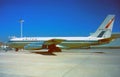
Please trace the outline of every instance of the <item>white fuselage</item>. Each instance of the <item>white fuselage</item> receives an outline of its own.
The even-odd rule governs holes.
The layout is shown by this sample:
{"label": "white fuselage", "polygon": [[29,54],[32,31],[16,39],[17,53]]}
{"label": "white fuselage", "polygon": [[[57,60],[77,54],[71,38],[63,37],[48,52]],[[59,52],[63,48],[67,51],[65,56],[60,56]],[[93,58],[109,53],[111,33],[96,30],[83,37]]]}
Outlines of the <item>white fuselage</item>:
{"label": "white fuselage", "polygon": [[103,38],[90,37],[19,37],[21,38],[14,37],[16,38],[11,38],[10,41],[45,41],[53,39],[61,39],[65,40],[78,41],[96,41],[101,39]]}
{"label": "white fuselage", "polygon": [[88,37],[21,37],[19,38],[15,37],[10,39],[9,42],[9,46],[13,47],[14,48],[24,48],[24,47],[29,45],[32,44],[35,46],[37,46],[38,46],[38,45],[39,44],[36,45],[37,44],[35,43],[40,43],[39,46],[43,46],[42,45],[45,43],[43,42],[54,39],[59,40],[57,39],[63,40],[65,40],[60,43],[56,45],[57,47],[66,48],[76,48],[85,47],[83,46],[88,47],[91,45],[95,45],[98,44],[98,40],[102,39],[103,38],[90,37],[92,36]]}

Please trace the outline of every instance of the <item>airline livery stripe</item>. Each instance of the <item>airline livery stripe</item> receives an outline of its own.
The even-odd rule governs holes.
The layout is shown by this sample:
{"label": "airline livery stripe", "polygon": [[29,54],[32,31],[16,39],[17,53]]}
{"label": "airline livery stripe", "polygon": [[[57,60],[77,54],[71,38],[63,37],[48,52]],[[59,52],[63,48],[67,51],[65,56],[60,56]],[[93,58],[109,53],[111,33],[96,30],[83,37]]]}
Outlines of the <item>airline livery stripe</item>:
{"label": "airline livery stripe", "polygon": [[102,37],[104,35],[105,31],[103,31],[96,37]]}
{"label": "airline livery stripe", "polygon": [[111,24],[114,19],[114,17],[106,26],[105,28],[108,28]]}

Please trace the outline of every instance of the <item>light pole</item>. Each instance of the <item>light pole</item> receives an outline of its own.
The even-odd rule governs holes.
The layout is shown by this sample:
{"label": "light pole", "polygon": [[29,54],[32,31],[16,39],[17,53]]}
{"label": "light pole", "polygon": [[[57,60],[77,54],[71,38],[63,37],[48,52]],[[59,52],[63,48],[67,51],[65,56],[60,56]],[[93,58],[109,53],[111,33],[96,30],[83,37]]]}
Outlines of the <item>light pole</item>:
{"label": "light pole", "polygon": [[21,28],[20,30],[21,36],[22,38],[23,36],[23,31],[22,27],[23,29],[23,24],[24,20],[22,19],[19,20]]}

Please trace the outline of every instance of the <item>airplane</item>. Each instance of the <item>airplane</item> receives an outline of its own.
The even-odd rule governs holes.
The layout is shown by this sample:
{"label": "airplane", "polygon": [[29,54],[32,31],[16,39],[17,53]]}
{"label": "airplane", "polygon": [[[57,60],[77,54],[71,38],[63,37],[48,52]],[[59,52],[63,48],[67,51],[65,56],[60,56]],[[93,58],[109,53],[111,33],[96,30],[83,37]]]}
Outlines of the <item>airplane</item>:
{"label": "airplane", "polygon": [[115,19],[115,15],[108,15],[100,26],[96,31],[96,32],[91,35],[87,37],[13,37],[9,40],[7,44],[10,46],[8,47],[15,48],[15,51],[18,51],[20,49],[33,50],[48,49],[48,52],[59,52],[63,51],[60,49],[64,49],[79,48],[90,48],[90,46],[105,44],[110,43],[108,42],[112,41],[111,35],[114,21]]}

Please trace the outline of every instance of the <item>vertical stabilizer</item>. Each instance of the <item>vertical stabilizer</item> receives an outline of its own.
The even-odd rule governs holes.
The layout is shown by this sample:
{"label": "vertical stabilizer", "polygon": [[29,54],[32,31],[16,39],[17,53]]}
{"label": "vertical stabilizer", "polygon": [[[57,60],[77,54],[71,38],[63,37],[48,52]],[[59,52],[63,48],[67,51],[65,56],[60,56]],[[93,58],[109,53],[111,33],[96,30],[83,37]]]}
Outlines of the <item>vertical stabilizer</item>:
{"label": "vertical stabilizer", "polygon": [[108,15],[106,18],[97,30],[96,32],[91,35],[91,37],[103,38],[107,38],[111,37],[112,30],[113,26],[114,20],[115,15]]}

